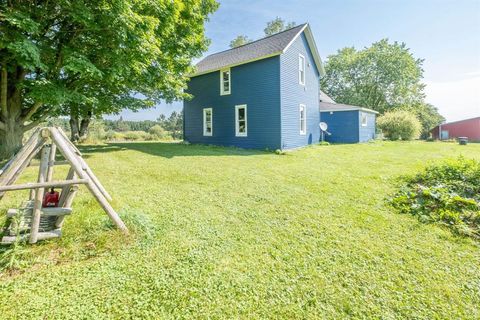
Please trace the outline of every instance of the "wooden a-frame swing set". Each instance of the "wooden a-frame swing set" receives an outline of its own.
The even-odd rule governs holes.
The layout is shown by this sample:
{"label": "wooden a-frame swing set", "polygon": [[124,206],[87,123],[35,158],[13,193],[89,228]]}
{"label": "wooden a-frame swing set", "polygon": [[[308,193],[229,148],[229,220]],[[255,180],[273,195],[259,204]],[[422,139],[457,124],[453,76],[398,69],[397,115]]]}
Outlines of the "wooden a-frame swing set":
{"label": "wooden a-frame swing set", "polygon": [[[7,213],[7,219],[1,244],[8,244],[20,240],[27,240],[31,243],[61,236],[61,230],[65,216],[72,212],[71,207],[79,185],[84,184],[117,227],[125,233],[129,233],[126,226],[109,203],[111,197],[94,174],[82,157],[81,153],[77,148],[68,138],[61,128],[47,127],[36,129],[23,147],[0,171],[0,201],[6,192],[18,190],[30,190],[30,200],[26,202],[18,209],[10,209]],[[38,181],[33,183],[14,185],[21,173],[30,165],[33,158],[40,153],[40,159]],[[44,207],[43,205],[46,188],[62,187],[57,207]],[[70,168],[65,181],[52,181],[55,164],[69,164]],[[57,149],[67,161],[61,162],[55,162]]]}

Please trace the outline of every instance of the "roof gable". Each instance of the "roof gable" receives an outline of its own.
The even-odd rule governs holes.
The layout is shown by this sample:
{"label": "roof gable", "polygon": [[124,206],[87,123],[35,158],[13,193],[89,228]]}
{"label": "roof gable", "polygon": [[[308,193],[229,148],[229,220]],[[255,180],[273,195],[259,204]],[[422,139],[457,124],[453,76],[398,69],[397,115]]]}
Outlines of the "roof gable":
{"label": "roof gable", "polygon": [[197,72],[192,76],[196,76],[226,68],[248,63],[255,61],[260,60],[279,55],[286,52],[293,42],[304,32],[309,46],[320,74],[323,75],[323,67],[312,33],[308,24],[303,24],[298,26],[281,32],[252,42],[241,46],[207,56],[196,65]]}

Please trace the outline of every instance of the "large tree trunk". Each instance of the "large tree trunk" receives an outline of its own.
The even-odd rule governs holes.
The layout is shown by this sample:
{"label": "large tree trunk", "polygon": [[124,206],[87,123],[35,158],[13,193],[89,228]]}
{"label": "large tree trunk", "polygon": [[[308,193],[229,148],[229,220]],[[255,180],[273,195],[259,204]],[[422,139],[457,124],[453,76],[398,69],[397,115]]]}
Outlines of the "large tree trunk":
{"label": "large tree trunk", "polygon": [[41,115],[42,112],[41,107],[44,105],[38,101],[26,106],[22,96],[22,88],[21,83],[25,78],[27,73],[21,66],[13,66],[8,69],[6,63],[0,64],[0,159],[12,157],[22,146],[23,133],[33,128],[43,121],[49,114],[45,112]]}
{"label": "large tree trunk", "polygon": [[71,114],[69,123],[70,123],[71,134],[71,138],[72,142],[80,142],[84,141],[87,137],[88,133],[88,128],[91,120],[92,112],[89,111],[86,116],[83,117],[81,121],[80,122],[79,116],[72,113]]}
{"label": "large tree trunk", "polygon": [[5,123],[5,130],[0,130],[0,159],[4,159],[9,158],[13,155],[22,147],[22,143],[24,132],[22,126],[14,121],[9,121]]}

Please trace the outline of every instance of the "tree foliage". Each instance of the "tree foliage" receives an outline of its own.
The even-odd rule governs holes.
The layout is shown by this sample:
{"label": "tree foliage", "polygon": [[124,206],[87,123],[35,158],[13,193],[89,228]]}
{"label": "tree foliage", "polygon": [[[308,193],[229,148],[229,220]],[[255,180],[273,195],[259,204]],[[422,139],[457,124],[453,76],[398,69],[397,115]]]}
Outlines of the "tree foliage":
{"label": "tree foliage", "polygon": [[246,36],[244,35],[240,35],[238,36],[230,42],[230,48],[235,48],[249,43],[253,41]]}
{"label": "tree foliage", "polygon": [[267,22],[267,26],[264,30],[265,35],[268,36],[273,35],[280,32],[291,28],[297,25],[296,24],[295,22],[285,22],[285,20],[277,16],[274,20]]}
{"label": "tree foliage", "polygon": [[170,101],[183,98],[188,74],[193,71],[191,64],[192,58],[200,56],[207,48],[208,42],[204,34],[204,21],[218,6],[215,0],[150,0],[74,1],[60,0],[56,1],[0,0],[0,112],[0,152],[7,155],[19,147],[23,133],[49,116],[66,115],[98,115],[104,113],[115,113],[124,108],[135,109],[150,107],[161,100]]}
{"label": "tree foliage", "polygon": [[414,58],[404,43],[389,43],[386,38],[362,50],[357,50],[353,47],[341,49],[334,55],[329,56],[325,68],[326,75],[321,79],[321,85],[336,102],[367,107],[383,113],[383,112],[405,105],[409,106],[423,101],[424,95],[423,91],[424,86],[421,82],[423,75],[422,64],[424,60]]}
{"label": "tree foliage", "polygon": [[421,131],[421,124],[417,117],[412,113],[405,110],[389,111],[377,119],[377,125],[384,133],[390,140],[410,140],[418,138]]}
{"label": "tree foliage", "polygon": [[360,51],[350,47],[341,49],[336,54],[329,56],[325,66],[325,75],[321,80],[321,86],[336,102],[365,107],[384,113],[392,110],[401,109],[410,111],[422,121],[422,136],[428,135],[429,130],[439,124],[443,119],[435,107],[424,102],[424,85],[421,81],[423,77],[423,60],[415,58],[405,43],[391,42],[387,39],[383,39]]}

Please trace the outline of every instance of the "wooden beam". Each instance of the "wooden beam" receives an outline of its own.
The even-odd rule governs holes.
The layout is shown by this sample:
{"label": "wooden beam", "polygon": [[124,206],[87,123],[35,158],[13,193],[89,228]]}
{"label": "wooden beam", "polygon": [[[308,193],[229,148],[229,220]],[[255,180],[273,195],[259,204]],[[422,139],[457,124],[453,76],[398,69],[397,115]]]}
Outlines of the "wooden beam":
{"label": "wooden beam", "polygon": [[[4,168],[4,171],[0,177],[0,186],[7,186],[12,184],[16,181],[18,177],[27,166],[34,157],[39,151],[46,141],[41,137],[40,133],[40,129],[36,129],[22,149],[13,157],[8,167]],[[0,201],[3,197],[5,192],[0,192]]]}
{"label": "wooden beam", "polygon": [[[57,238],[61,237],[61,233],[62,234],[60,229],[50,231],[46,232],[39,232],[37,236],[37,240],[39,241],[41,240],[45,240],[53,238]],[[0,244],[9,244],[13,243],[17,240],[17,236],[4,236],[2,239]],[[19,236],[23,240],[27,240],[28,238],[28,234],[26,235]]]}
{"label": "wooden beam", "polygon": [[[62,165],[67,165],[71,164],[67,161],[55,161],[54,160],[53,165],[57,166]],[[34,162],[36,163],[31,163],[30,162],[29,167],[37,167],[41,164],[38,162]],[[49,162],[49,165],[53,164],[51,163],[53,162]]]}
{"label": "wooden beam", "polygon": [[1,187],[0,188],[0,192],[24,190],[41,188],[45,188],[60,187],[69,186],[79,184],[86,184],[90,181],[87,179],[78,179],[76,180],[53,181],[47,182],[28,183],[24,184],[12,185]]}
{"label": "wooden beam", "polygon": [[46,181],[48,182],[52,181],[54,171],[54,167],[56,154],[56,150],[57,148],[55,144],[52,144],[49,156],[48,169]]}
{"label": "wooden beam", "polygon": [[[41,216],[63,216],[71,214],[72,210],[71,208],[52,207],[48,207],[46,208],[42,208],[41,212]],[[18,213],[18,209],[9,209],[7,212],[7,218],[11,218],[17,215]],[[22,213],[24,216],[27,215],[31,214],[33,208],[27,208],[29,209],[24,209]]]}
{"label": "wooden beam", "polygon": [[82,167],[93,181],[104,196],[108,201],[112,201],[112,198],[105,188],[103,186],[84,159],[81,157],[81,153],[78,149],[70,140],[65,133],[61,128],[57,128],[58,132],[62,135],[67,143],[67,144],[72,150],[75,153],[79,156],[78,159]]}
{"label": "wooden beam", "polygon": [[[59,207],[64,207],[71,208],[73,203],[73,200],[75,196],[78,191],[78,185],[73,185],[71,186],[67,186],[63,187],[60,196],[59,203]],[[77,179],[77,177],[74,169],[72,168],[71,167],[67,175],[67,180],[72,180]],[[59,216],[56,221],[55,226],[60,229],[63,225],[63,221],[64,223],[65,216]]]}
{"label": "wooden beam", "polygon": [[75,171],[81,179],[87,179],[88,181],[87,186],[89,190],[96,199],[100,205],[108,215],[117,227],[125,233],[128,234],[128,229],[124,223],[115,211],[111,206],[103,194],[99,189],[95,183],[91,180],[89,176],[84,170],[79,160],[81,157],[75,154],[72,150],[68,145],[68,142],[56,128],[50,128],[52,139],[57,146],[59,150],[63,155],[70,163]]}
{"label": "wooden beam", "polygon": [[[33,244],[38,241],[38,234],[42,208],[44,193],[44,188],[39,186],[36,190],[34,201],[32,221],[30,232],[29,243]],[[41,152],[41,161],[39,171],[38,184],[42,184],[45,182],[48,170],[48,161],[51,149],[51,146],[44,146]]]}

